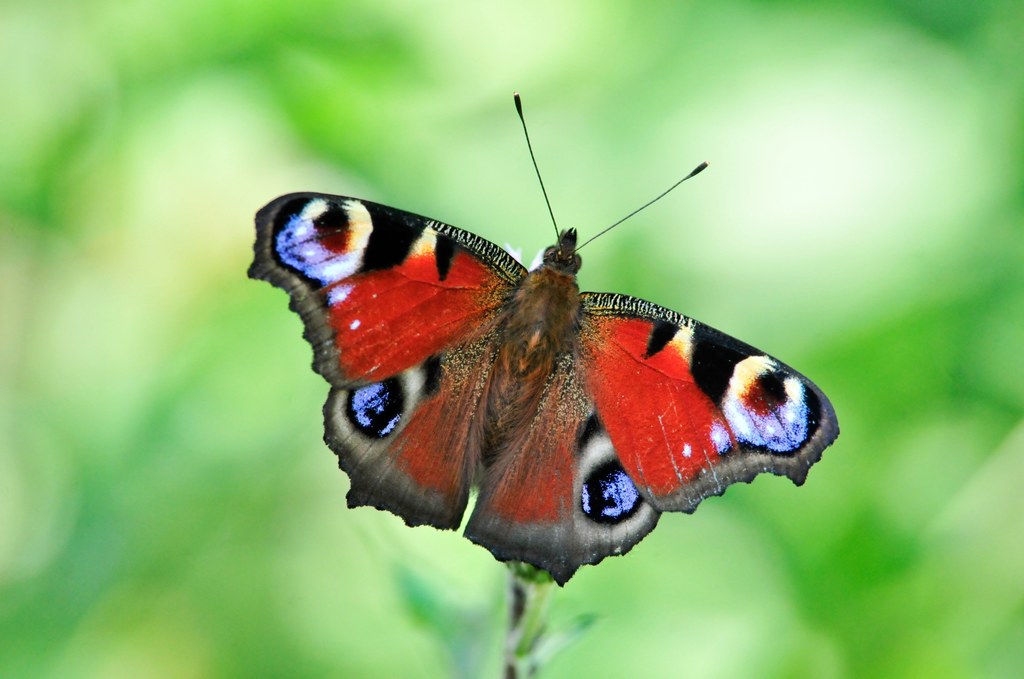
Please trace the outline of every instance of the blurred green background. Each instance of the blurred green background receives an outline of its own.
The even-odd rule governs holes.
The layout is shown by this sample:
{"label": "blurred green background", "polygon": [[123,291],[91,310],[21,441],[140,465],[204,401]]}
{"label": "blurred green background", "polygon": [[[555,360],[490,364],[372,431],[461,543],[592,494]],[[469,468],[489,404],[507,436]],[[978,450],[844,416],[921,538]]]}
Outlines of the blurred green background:
{"label": "blurred green background", "polygon": [[280,193],[306,189],[355,195],[437,218],[534,253],[553,238],[510,96],[522,91],[534,143],[560,223],[593,235],[707,158],[712,169],[584,252],[582,289],[619,291],[654,300],[760,346],[809,375],[833,398],[843,433],[799,490],[783,479],[763,478],[705,503],[694,516],[670,515],[630,555],[585,568],[555,597],[553,626],[593,614],[598,623],[547,666],[544,677],[1018,677],[1024,675],[1024,374],[1016,354],[1024,345],[1024,5],[1014,0],[818,2],[421,2],[55,1],[5,0],[0,15],[0,677],[447,676],[497,676],[504,568],[458,534],[407,528],[391,514],[345,508],[347,481],[321,440],[325,383],[309,369],[311,353],[283,292],[247,279],[255,210]]}

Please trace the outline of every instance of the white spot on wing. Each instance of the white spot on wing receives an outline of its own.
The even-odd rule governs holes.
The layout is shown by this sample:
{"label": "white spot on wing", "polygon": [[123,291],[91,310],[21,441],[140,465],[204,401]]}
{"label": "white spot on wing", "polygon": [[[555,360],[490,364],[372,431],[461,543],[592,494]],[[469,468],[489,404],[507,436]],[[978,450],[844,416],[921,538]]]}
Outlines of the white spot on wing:
{"label": "white spot on wing", "polygon": [[346,299],[352,291],[354,286],[350,285],[339,284],[332,287],[328,290],[327,299],[329,304],[332,305],[342,302]]}
{"label": "white spot on wing", "polygon": [[732,444],[730,436],[723,423],[716,421],[712,424],[710,437],[718,453],[721,454],[726,452],[731,448]]}
{"label": "white spot on wing", "polygon": [[344,203],[344,207],[349,220],[350,240],[352,246],[349,250],[364,250],[367,244],[370,234],[373,229],[372,219],[368,211],[361,201],[354,200],[349,200]]}
{"label": "white spot on wing", "polygon": [[686,359],[687,363],[692,362],[693,338],[694,332],[692,328],[684,325],[678,327],[677,332],[669,342],[669,346],[673,347],[678,353]]}
{"label": "white spot on wing", "polygon": [[329,283],[342,280],[352,275],[358,268],[360,258],[349,255],[335,255],[327,254],[332,259],[327,259],[324,263],[310,267],[310,275],[324,283]]}
{"label": "white spot on wing", "polygon": [[355,330],[361,325],[361,321],[358,319],[356,319],[351,322],[350,326],[350,330]]}
{"label": "white spot on wing", "polygon": [[433,255],[436,248],[437,234],[433,229],[425,228],[410,250],[410,256]]}
{"label": "white spot on wing", "polygon": [[[326,200],[322,198],[316,198],[307,203],[300,214],[302,219],[311,224],[312,221],[324,214],[327,210],[328,205]],[[310,227],[310,232],[313,230]]]}
{"label": "white spot on wing", "polygon": [[762,355],[760,356],[750,356],[736,364],[730,379],[729,389],[741,394],[754,384],[759,377],[775,369],[774,361],[770,358]]}

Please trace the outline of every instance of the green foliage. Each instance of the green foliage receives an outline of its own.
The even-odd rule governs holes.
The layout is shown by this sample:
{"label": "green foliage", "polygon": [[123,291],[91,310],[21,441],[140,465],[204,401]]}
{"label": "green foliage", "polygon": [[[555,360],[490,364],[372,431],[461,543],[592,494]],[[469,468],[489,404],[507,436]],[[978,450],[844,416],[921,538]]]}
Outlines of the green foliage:
{"label": "green foliage", "polygon": [[543,676],[842,677],[1015,677],[1024,674],[1024,419],[1024,379],[1015,352],[1024,344],[1024,134],[1024,10],[1014,2],[654,2],[483,3],[265,2],[34,3],[17,0],[0,5],[0,319],[0,677],[497,676],[501,661],[503,574],[488,553],[454,534],[406,527],[391,515],[343,506],[347,483],[321,439],[320,407],[326,392],[282,292],[246,279],[256,209],[287,190],[315,190],[356,195],[426,214],[535,253],[552,234],[510,95],[522,91],[537,155],[560,224],[594,234],[707,158],[710,170],[584,251],[583,288],[629,292],[679,310],[771,352],[809,375],[834,399],[843,432],[801,489],[771,477],[708,501],[694,516],[670,515],[631,554],[582,569],[564,589],[553,588]]}

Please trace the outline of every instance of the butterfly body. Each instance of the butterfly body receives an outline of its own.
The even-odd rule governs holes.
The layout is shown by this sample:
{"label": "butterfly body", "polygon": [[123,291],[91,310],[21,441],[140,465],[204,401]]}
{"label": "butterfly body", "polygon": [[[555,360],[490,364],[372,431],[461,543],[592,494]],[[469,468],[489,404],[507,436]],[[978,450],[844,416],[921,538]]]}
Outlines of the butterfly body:
{"label": "butterfly body", "polygon": [[[498,319],[497,355],[486,386],[479,426],[485,431],[480,452],[483,462],[487,464],[509,451],[519,450],[540,409],[540,404],[551,378],[555,375],[557,361],[571,358],[576,352],[576,336],[580,312],[579,291],[575,276],[575,232],[569,231],[558,248],[549,249],[550,255],[540,268],[527,274],[512,294]],[[565,251],[570,266],[558,261],[557,255]]]}
{"label": "butterfly body", "polygon": [[834,411],[817,386],[779,361],[702,324],[644,300],[607,293],[581,293],[575,279],[581,265],[574,229],[563,232],[537,269],[529,272],[496,246],[468,232],[412,214],[356,199],[318,194],[292,194],[273,201],[259,212],[252,277],[266,279],[289,292],[314,350],[314,367],[332,386],[324,408],[326,440],[350,479],[349,506],[369,505],[398,514],[409,524],[451,529],[459,527],[473,487],[479,492],[464,533],[502,560],[522,560],[546,569],[563,585],[579,567],[628,550],[654,527],[662,511],[692,511],[702,499],[764,472],[786,475],[797,483],[839,433]]}

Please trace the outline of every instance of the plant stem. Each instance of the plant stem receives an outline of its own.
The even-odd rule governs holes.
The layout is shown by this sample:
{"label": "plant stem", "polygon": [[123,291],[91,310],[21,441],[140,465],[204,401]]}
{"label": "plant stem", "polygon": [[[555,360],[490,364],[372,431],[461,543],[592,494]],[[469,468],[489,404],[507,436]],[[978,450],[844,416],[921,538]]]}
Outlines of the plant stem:
{"label": "plant stem", "polygon": [[508,597],[508,625],[505,642],[503,679],[528,679],[536,676],[543,659],[534,654],[545,631],[554,582],[547,572],[523,563],[513,562],[509,564]]}

